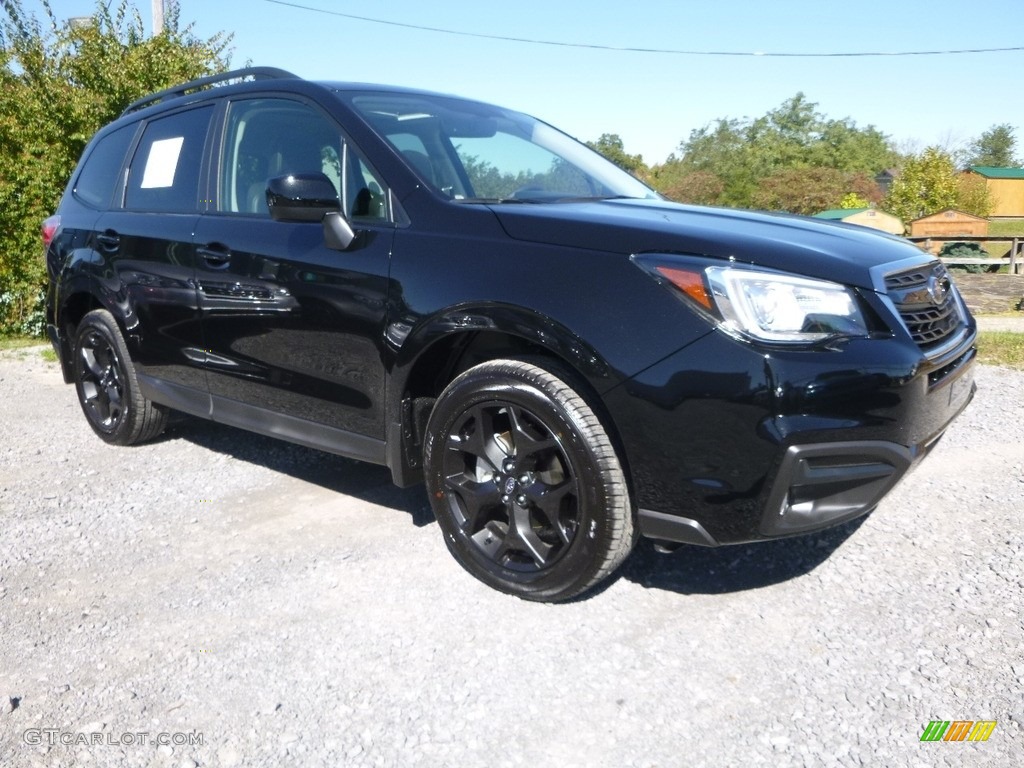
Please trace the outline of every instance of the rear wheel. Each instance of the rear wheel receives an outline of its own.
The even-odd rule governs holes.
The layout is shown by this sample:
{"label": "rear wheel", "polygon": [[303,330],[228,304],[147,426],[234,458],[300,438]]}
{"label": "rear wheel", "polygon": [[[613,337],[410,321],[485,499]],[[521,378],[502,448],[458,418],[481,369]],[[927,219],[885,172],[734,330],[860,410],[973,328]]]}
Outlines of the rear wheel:
{"label": "rear wheel", "polygon": [[148,440],[161,433],[166,425],[168,411],[165,407],[151,402],[141,394],[136,375],[121,333],[112,315],[105,310],[95,310],[85,315],[77,329],[75,338],[73,368],[75,384],[81,406],[93,431],[106,442],[119,445],[130,445]]}
{"label": "rear wheel", "polygon": [[632,510],[621,465],[607,434],[593,410],[567,382],[572,376],[522,361],[500,360],[480,364],[455,379],[438,399],[428,424],[425,457],[426,480],[434,511],[452,554],[469,572],[492,587],[530,600],[557,601],[577,596],[611,574],[631,551],[635,537]]}

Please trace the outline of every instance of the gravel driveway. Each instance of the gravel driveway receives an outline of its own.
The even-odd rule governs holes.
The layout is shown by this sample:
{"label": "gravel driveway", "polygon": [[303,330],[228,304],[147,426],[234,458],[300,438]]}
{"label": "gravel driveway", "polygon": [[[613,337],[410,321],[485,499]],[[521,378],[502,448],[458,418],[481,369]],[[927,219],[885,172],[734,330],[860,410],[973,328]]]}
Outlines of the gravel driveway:
{"label": "gravel driveway", "polygon": [[[929,459],[869,517],[821,535],[718,550],[685,547],[672,556],[657,555],[645,543],[606,590],[562,607],[531,604],[489,590],[464,573],[448,555],[420,489],[395,490],[384,470],[183,417],[156,443],[136,448],[110,448],[94,437],[56,366],[26,351],[0,355],[0,764],[14,766],[390,766],[1021,765],[1024,754],[1024,373],[986,367],[978,370],[979,396]],[[986,742],[920,742],[930,720],[997,720]]]}

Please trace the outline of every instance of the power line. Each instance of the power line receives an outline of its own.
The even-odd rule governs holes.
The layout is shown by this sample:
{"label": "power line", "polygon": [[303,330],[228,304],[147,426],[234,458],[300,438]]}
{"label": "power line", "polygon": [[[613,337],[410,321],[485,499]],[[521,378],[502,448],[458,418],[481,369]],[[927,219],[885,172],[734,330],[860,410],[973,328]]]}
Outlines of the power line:
{"label": "power line", "polygon": [[264,0],[268,3],[371,23],[451,35],[536,45],[627,52],[695,56],[805,58],[896,57],[974,54],[1024,51],[1024,46],[1008,47],[886,52],[882,51],[820,53],[792,52],[763,52],[687,50],[618,46],[556,41],[506,36],[455,30],[400,22],[364,16],[308,6],[282,0]]}

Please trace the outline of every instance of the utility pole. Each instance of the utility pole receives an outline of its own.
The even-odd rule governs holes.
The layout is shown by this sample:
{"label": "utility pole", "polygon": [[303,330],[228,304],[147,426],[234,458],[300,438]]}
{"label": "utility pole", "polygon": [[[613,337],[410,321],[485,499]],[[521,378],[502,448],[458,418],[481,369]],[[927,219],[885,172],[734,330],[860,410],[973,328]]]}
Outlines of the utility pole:
{"label": "utility pole", "polygon": [[164,25],[164,0],[151,0],[152,16],[152,35],[156,36],[162,33]]}

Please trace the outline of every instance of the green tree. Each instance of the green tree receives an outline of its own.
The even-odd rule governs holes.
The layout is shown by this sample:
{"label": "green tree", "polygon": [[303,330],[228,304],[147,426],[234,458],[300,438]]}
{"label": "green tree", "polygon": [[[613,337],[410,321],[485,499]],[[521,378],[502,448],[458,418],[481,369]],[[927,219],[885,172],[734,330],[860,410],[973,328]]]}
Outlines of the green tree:
{"label": "green tree", "polygon": [[722,191],[715,203],[749,208],[765,197],[762,181],[782,172],[800,169],[829,169],[848,174],[860,172],[872,175],[894,164],[898,156],[885,135],[872,126],[860,128],[850,119],[829,119],[802,93],[798,93],[777,108],[756,119],[721,118],[706,126],[692,131],[688,139],[680,144],[678,157],[670,157],[665,166],[677,166],[670,169],[658,165],[652,168],[652,179],[682,178],[696,170],[711,173],[721,180]]}
{"label": "green tree", "polygon": [[961,173],[956,176],[957,188],[957,208],[965,212],[984,217],[991,215],[994,204],[985,179],[975,174]]}
{"label": "green tree", "polygon": [[891,186],[882,208],[906,222],[947,209],[957,209],[979,216],[988,216],[992,205],[984,184],[957,173],[954,162],[949,154],[934,145],[919,155],[907,159]]}
{"label": "green tree", "polygon": [[713,174],[722,182],[722,191],[714,203],[724,205],[744,206],[749,203],[757,178],[768,174],[768,169],[761,169],[760,156],[765,154],[753,151],[747,140],[747,126],[736,119],[719,119],[712,124],[692,131],[688,140],[680,144],[681,155],[677,158],[672,156],[665,162],[674,164],[676,173],[679,177],[698,171]]}
{"label": "green tree", "polygon": [[648,170],[641,154],[631,155],[625,151],[623,139],[617,134],[604,133],[595,141],[586,142],[588,146],[601,154],[606,158],[628,172],[641,179],[647,178]]}
{"label": "green tree", "polygon": [[855,192],[851,192],[844,195],[839,204],[839,209],[858,209],[870,207],[871,202]]}
{"label": "green tree", "polygon": [[992,126],[973,142],[968,151],[966,166],[1016,167],[1022,163],[1015,155],[1016,149],[1015,129],[1009,124],[1004,123]]}
{"label": "green tree", "polygon": [[852,120],[846,118],[838,120],[828,120],[821,124],[814,142],[809,148],[807,159],[808,165],[834,168],[848,172],[862,172],[873,177],[879,172],[896,164],[898,157],[887,136],[873,126],[858,128]]}
{"label": "green tree", "polygon": [[146,38],[140,12],[127,0],[115,4],[99,0],[89,23],[72,25],[56,17],[48,0],[43,0],[44,22],[24,10],[21,0],[4,0],[0,24],[0,299],[0,332],[40,330],[39,300],[45,278],[40,257],[39,225],[54,210],[86,143],[99,127],[116,118],[131,101],[149,93],[186,80],[225,70],[230,37],[218,34],[206,40],[195,37],[191,26],[181,27],[175,7],[167,14],[163,34]]}
{"label": "green tree", "polygon": [[667,163],[657,168],[655,176],[653,171],[649,181],[657,190],[670,199],[677,202],[704,205],[712,205],[718,202],[724,192],[724,184],[720,178],[709,171],[700,170],[687,172],[679,169],[678,164]]}
{"label": "green tree", "polygon": [[821,211],[841,207],[844,199],[851,194],[857,198],[866,200],[866,206],[879,198],[877,185],[865,173],[851,173],[823,167],[799,167],[780,170],[760,180],[751,200],[755,207],[770,210],[779,210],[805,215],[812,215]]}

